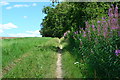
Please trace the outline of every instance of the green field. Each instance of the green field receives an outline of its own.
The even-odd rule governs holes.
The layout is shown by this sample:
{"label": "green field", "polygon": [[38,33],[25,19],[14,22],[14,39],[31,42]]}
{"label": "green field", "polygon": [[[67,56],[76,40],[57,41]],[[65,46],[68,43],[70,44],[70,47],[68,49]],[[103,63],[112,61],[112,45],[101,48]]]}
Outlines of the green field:
{"label": "green field", "polygon": [[[3,78],[56,78],[56,65],[58,49],[57,47],[59,46],[58,38],[48,38],[42,37],[44,38],[21,38],[7,39],[3,39],[2,42],[2,63],[3,75],[4,73]],[[78,64],[73,64],[76,62],[75,58],[65,49],[64,51],[64,47],[68,46],[66,40],[64,43],[64,38],[61,38],[61,45],[63,46],[62,55],[62,72],[63,70],[62,76],[65,78],[84,78],[84,77],[81,73],[80,68],[79,70]],[[7,67],[9,68],[8,71],[5,71],[6,66]]]}
{"label": "green field", "polygon": [[58,56],[59,50],[58,46],[59,48],[62,44],[62,49],[61,64],[62,78],[93,78],[97,77],[96,74],[96,72],[92,70],[90,66],[81,58],[82,59],[77,58],[79,57],[76,53],[79,51],[77,50],[73,52],[71,46],[68,45],[69,41],[64,38],[59,39],[57,38],[44,37],[40,38],[35,37],[33,38],[23,38],[7,39],[3,39],[2,42],[2,66],[3,78],[57,78],[57,68],[61,66],[57,66]]}
{"label": "green field", "polygon": [[[57,38],[18,38],[14,39],[4,39],[2,42],[2,66],[3,72],[5,72],[3,76],[5,78],[55,78],[55,72],[57,56],[57,52],[58,40]],[[8,71],[4,71],[4,70],[7,66],[9,68]],[[14,62],[14,65],[10,65],[13,64]]]}

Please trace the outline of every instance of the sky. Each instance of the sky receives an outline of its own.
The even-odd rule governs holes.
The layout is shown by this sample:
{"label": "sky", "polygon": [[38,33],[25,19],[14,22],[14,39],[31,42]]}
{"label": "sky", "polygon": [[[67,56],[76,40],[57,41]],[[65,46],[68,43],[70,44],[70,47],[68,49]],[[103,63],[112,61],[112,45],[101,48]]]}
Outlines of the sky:
{"label": "sky", "polygon": [[[1,0],[0,3],[0,23],[1,21],[0,26],[0,37],[40,37],[43,35],[40,35],[39,31],[41,28],[40,23],[41,25],[42,19],[46,16],[43,12],[42,14],[42,8],[43,10],[44,6],[51,6],[51,2],[50,1],[52,0]],[[64,0],[58,0],[60,2]],[[45,1],[43,2],[38,2],[40,1]]]}
{"label": "sky", "polygon": [[0,36],[3,37],[41,37],[40,32],[39,34],[39,30],[41,29],[40,23],[41,25],[42,20],[45,16],[45,15],[42,11],[42,10],[44,7],[45,6],[51,6],[51,2],[10,2],[2,1],[3,2],[0,2],[1,7],[2,5],[2,23],[0,23]]}

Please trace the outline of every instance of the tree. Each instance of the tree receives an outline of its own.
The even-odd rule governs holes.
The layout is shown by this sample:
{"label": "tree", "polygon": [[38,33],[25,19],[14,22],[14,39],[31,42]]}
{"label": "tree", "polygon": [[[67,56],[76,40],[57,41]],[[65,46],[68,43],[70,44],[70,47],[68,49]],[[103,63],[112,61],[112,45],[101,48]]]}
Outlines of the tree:
{"label": "tree", "polygon": [[79,28],[81,27],[85,28],[85,22],[91,20],[91,19],[95,19],[100,17],[108,15],[107,14],[108,8],[109,8],[111,3],[109,2],[64,2],[57,4],[58,5],[52,7],[48,6],[43,9],[43,13],[47,14],[43,20],[42,24],[40,24],[44,27],[41,30],[41,34],[46,37],[46,36],[53,37],[59,37],[59,38],[63,36],[64,33],[72,28],[77,31],[77,30],[81,29]]}

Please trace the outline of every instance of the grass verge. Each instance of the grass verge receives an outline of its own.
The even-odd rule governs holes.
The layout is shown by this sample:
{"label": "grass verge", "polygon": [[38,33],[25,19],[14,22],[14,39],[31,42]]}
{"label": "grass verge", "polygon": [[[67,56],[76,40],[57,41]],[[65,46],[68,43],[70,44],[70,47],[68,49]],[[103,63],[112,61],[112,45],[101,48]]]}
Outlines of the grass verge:
{"label": "grass verge", "polygon": [[62,58],[63,72],[64,78],[93,78],[93,74],[94,75],[91,71],[92,70],[87,67],[89,67],[88,64],[84,63],[83,59],[78,59],[78,55],[75,54],[78,53],[72,50],[74,48],[70,48],[72,47],[68,45],[68,40],[62,39],[60,40],[62,40],[61,43],[63,46]]}
{"label": "grass verge", "polygon": [[81,70],[79,69],[79,65],[76,61],[74,57],[67,51],[64,51],[63,55],[62,53],[62,58],[63,72],[64,78],[83,78],[85,77],[81,74]]}

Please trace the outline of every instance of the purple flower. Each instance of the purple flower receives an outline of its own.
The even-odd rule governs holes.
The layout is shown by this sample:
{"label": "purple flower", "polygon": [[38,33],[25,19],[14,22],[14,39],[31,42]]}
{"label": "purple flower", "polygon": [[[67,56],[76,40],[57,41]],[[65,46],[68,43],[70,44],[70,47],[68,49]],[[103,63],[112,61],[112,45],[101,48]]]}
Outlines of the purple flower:
{"label": "purple flower", "polygon": [[64,38],[67,34],[68,33],[64,33]]}
{"label": "purple flower", "polygon": [[88,30],[88,33],[90,33],[90,30]]}
{"label": "purple flower", "polygon": [[75,32],[74,33],[74,34],[78,34],[78,31],[77,31]]}
{"label": "purple flower", "polygon": [[83,35],[83,37],[86,37],[86,32],[84,30]]}
{"label": "purple flower", "polygon": [[119,27],[112,27],[110,28],[114,30],[115,29],[119,29]]}
{"label": "purple flower", "polygon": [[116,29],[116,27],[111,27],[111,29]]}
{"label": "purple flower", "polygon": [[64,33],[64,37],[67,36],[68,33],[70,33],[70,31],[68,31]]}
{"label": "purple flower", "polygon": [[92,24],[92,28],[95,28],[94,24],[93,26]]}
{"label": "purple flower", "polygon": [[114,18],[112,20],[113,24],[114,23],[118,20]]}
{"label": "purple flower", "polygon": [[95,26],[93,24],[92,27],[93,31],[95,31]]}
{"label": "purple flower", "polygon": [[88,25],[88,22],[86,20],[85,24]]}
{"label": "purple flower", "polygon": [[100,23],[100,21],[97,21],[97,23]]}
{"label": "purple flower", "polygon": [[112,10],[112,8],[109,8],[109,14]]}
{"label": "purple flower", "polygon": [[118,19],[112,18],[110,24],[108,24],[112,27],[116,27],[114,28],[119,29],[117,27],[119,26],[118,21]]}
{"label": "purple flower", "polygon": [[109,20],[107,21],[109,28],[111,25],[111,20]]}
{"label": "purple flower", "polygon": [[98,35],[100,35],[101,29],[99,24],[97,28],[98,32]]}
{"label": "purple flower", "polygon": [[108,13],[109,17],[111,17],[115,14],[113,14],[113,9],[111,8],[109,8],[109,12]]}
{"label": "purple flower", "polygon": [[117,52],[116,55],[117,56],[118,56]]}
{"label": "purple flower", "polygon": [[75,32],[78,34],[78,31]]}
{"label": "purple flower", "polygon": [[86,28],[90,27],[91,26],[87,23],[89,22],[85,22],[86,26]]}
{"label": "purple flower", "polygon": [[101,21],[104,23],[106,23],[106,21]]}
{"label": "purple flower", "polygon": [[74,34],[77,34],[75,31]]}
{"label": "purple flower", "polygon": [[107,36],[107,32],[103,32],[105,33],[103,34],[106,39]]}
{"label": "purple flower", "polygon": [[112,7],[115,5],[111,4]]}
{"label": "purple flower", "polygon": [[116,57],[117,56],[118,56],[120,52],[120,50],[115,50]]}
{"label": "purple flower", "polygon": [[117,16],[118,18],[118,6],[116,5],[114,13],[116,18]]}

